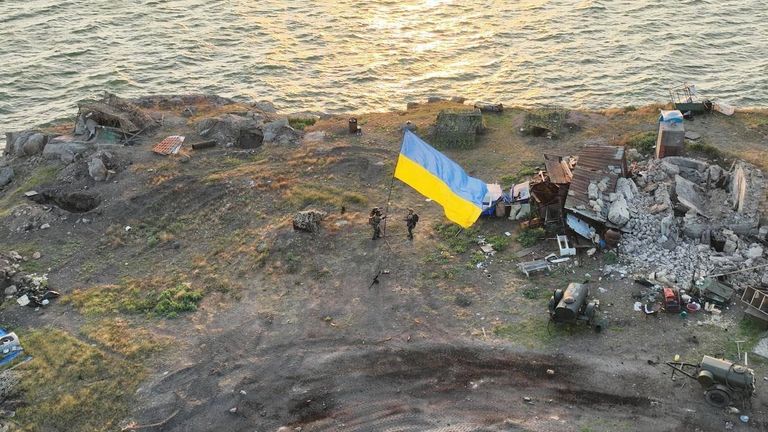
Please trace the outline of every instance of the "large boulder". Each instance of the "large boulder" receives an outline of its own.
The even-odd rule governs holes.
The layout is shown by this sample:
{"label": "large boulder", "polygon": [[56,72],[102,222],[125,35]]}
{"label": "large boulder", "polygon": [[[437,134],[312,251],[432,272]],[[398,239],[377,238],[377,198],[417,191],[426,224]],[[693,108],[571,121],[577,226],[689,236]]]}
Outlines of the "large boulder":
{"label": "large boulder", "polygon": [[42,152],[49,137],[36,131],[21,131],[19,132],[10,132],[6,133],[6,147],[5,152],[12,155],[19,156],[28,156],[38,154]]}
{"label": "large boulder", "polygon": [[22,147],[22,154],[29,156],[36,155],[42,153],[47,141],[47,137],[43,134],[39,133],[35,133],[28,138],[24,143]]}
{"label": "large boulder", "polygon": [[75,140],[70,136],[63,136],[52,139],[43,149],[43,156],[49,159],[59,159],[67,163],[71,163],[79,155],[86,152],[92,148],[89,144]]}
{"label": "large boulder", "polygon": [[10,183],[12,180],[14,176],[14,171],[12,167],[11,166],[8,166],[4,167],[0,167],[0,187],[2,187]]}
{"label": "large boulder", "polygon": [[233,146],[243,148],[255,148],[261,146],[264,140],[264,135],[261,129],[261,121],[251,118],[230,114],[226,114],[218,117],[208,118],[204,119],[197,123],[196,127],[198,134],[206,138],[215,140],[219,145],[226,146]]}
{"label": "large boulder", "polygon": [[311,232],[318,232],[320,222],[327,216],[327,212],[311,209],[309,210],[301,211],[295,214],[293,218],[293,226],[294,230],[297,230]]}
{"label": "large boulder", "polygon": [[608,213],[608,220],[617,226],[621,227],[627,224],[630,219],[630,215],[628,205],[623,195],[621,195],[610,205]]}
{"label": "large boulder", "polygon": [[266,124],[262,126],[264,141],[268,143],[289,144],[297,142],[299,138],[299,135],[297,131],[289,125],[288,119],[281,119]]}

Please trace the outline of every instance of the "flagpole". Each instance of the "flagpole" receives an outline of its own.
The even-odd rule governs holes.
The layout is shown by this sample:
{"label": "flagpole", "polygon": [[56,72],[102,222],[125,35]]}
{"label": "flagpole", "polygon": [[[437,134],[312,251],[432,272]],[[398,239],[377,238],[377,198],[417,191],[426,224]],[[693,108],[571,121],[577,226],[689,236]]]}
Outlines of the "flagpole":
{"label": "flagpole", "polygon": [[[390,183],[388,195],[385,212],[385,216],[389,215],[388,214],[389,208],[390,205],[392,192],[395,179],[395,173],[393,169],[393,171],[392,178]],[[383,229],[383,235],[386,236],[386,226],[387,218],[385,217],[383,221],[384,224]]]}

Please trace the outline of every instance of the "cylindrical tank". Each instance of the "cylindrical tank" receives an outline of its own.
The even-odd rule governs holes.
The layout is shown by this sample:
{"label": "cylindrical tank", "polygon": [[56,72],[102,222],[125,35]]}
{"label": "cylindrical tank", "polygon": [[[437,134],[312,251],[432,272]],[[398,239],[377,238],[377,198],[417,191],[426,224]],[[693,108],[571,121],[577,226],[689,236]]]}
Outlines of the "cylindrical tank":
{"label": "cylindrical tank", "polygon": [[706,371],[711,373],[711,377],[707,374],[700,373],[699,381],[705,388],[712,382],[719,383],[741,391],[745,390],[751,393],[754,389],[754,374],[753,370],[741,365],[735,364],[729,361],[708,356],[704,356],[700,364],[700,368],[702,372]]}
{"label": "cylindrical tank", "polygon": [[554,320],[558,322],[571,322],[576,321],[589,293],[589,288],[585,285],[577,283],[570,283],[563,294],[562,298],[555,308],[554,316]]}

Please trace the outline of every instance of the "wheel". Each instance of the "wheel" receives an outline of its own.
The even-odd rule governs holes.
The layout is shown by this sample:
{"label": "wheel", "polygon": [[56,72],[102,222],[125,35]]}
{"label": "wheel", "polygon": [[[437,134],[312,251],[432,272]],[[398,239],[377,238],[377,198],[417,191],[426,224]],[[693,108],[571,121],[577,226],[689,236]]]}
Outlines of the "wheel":
{"label": "wheel", "polygon": [[724,387],[719,385],[715,385],[707,390],[705,393],[705,398],[708,403],[713,406],[719,408],[723,408],[727,407],[730,403],[731,398],[729,393]]}

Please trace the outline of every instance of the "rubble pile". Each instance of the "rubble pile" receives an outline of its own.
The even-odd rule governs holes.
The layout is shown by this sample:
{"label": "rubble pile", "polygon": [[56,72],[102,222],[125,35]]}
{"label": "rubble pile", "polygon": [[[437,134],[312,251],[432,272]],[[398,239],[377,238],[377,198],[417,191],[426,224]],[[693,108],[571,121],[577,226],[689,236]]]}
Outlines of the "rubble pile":
{"label": "rubble pile", "polygon": [[[738,161],[730,171],[700,160],[680,157],[669,157],[664,159],[641,162],[639,174],[636,178],[637,192],[627,200],[630,217],[623,229],[624,233],[620,246],[620,253],[629,266],[630,271],[641,273],[653,272],[652,278],[662,283],[688,288],[694,281],[709,275],[721,274],[766,264],[762,243],[768,232],[768,227],[759,228],[759,207],[764,191],[763,172],[748,163]],[[732,275],[732,282],[754,286],[759,285],[766,269],[742,272]]]}
{"label": "rubble pile", "polygon": [[21,264],[30,259],[39,259],[39,253],[34,254],[33,257],[22,257],[17,251],[11,251],[7,253],[0,253],[0,287],[3,291],[3,300],[8,299],[15,299],[19,305],[36,307],[48,305],[52,299],[56,298],[61,294],[48,288],[48,280],[47,275],[30,274],[22,271]]}

